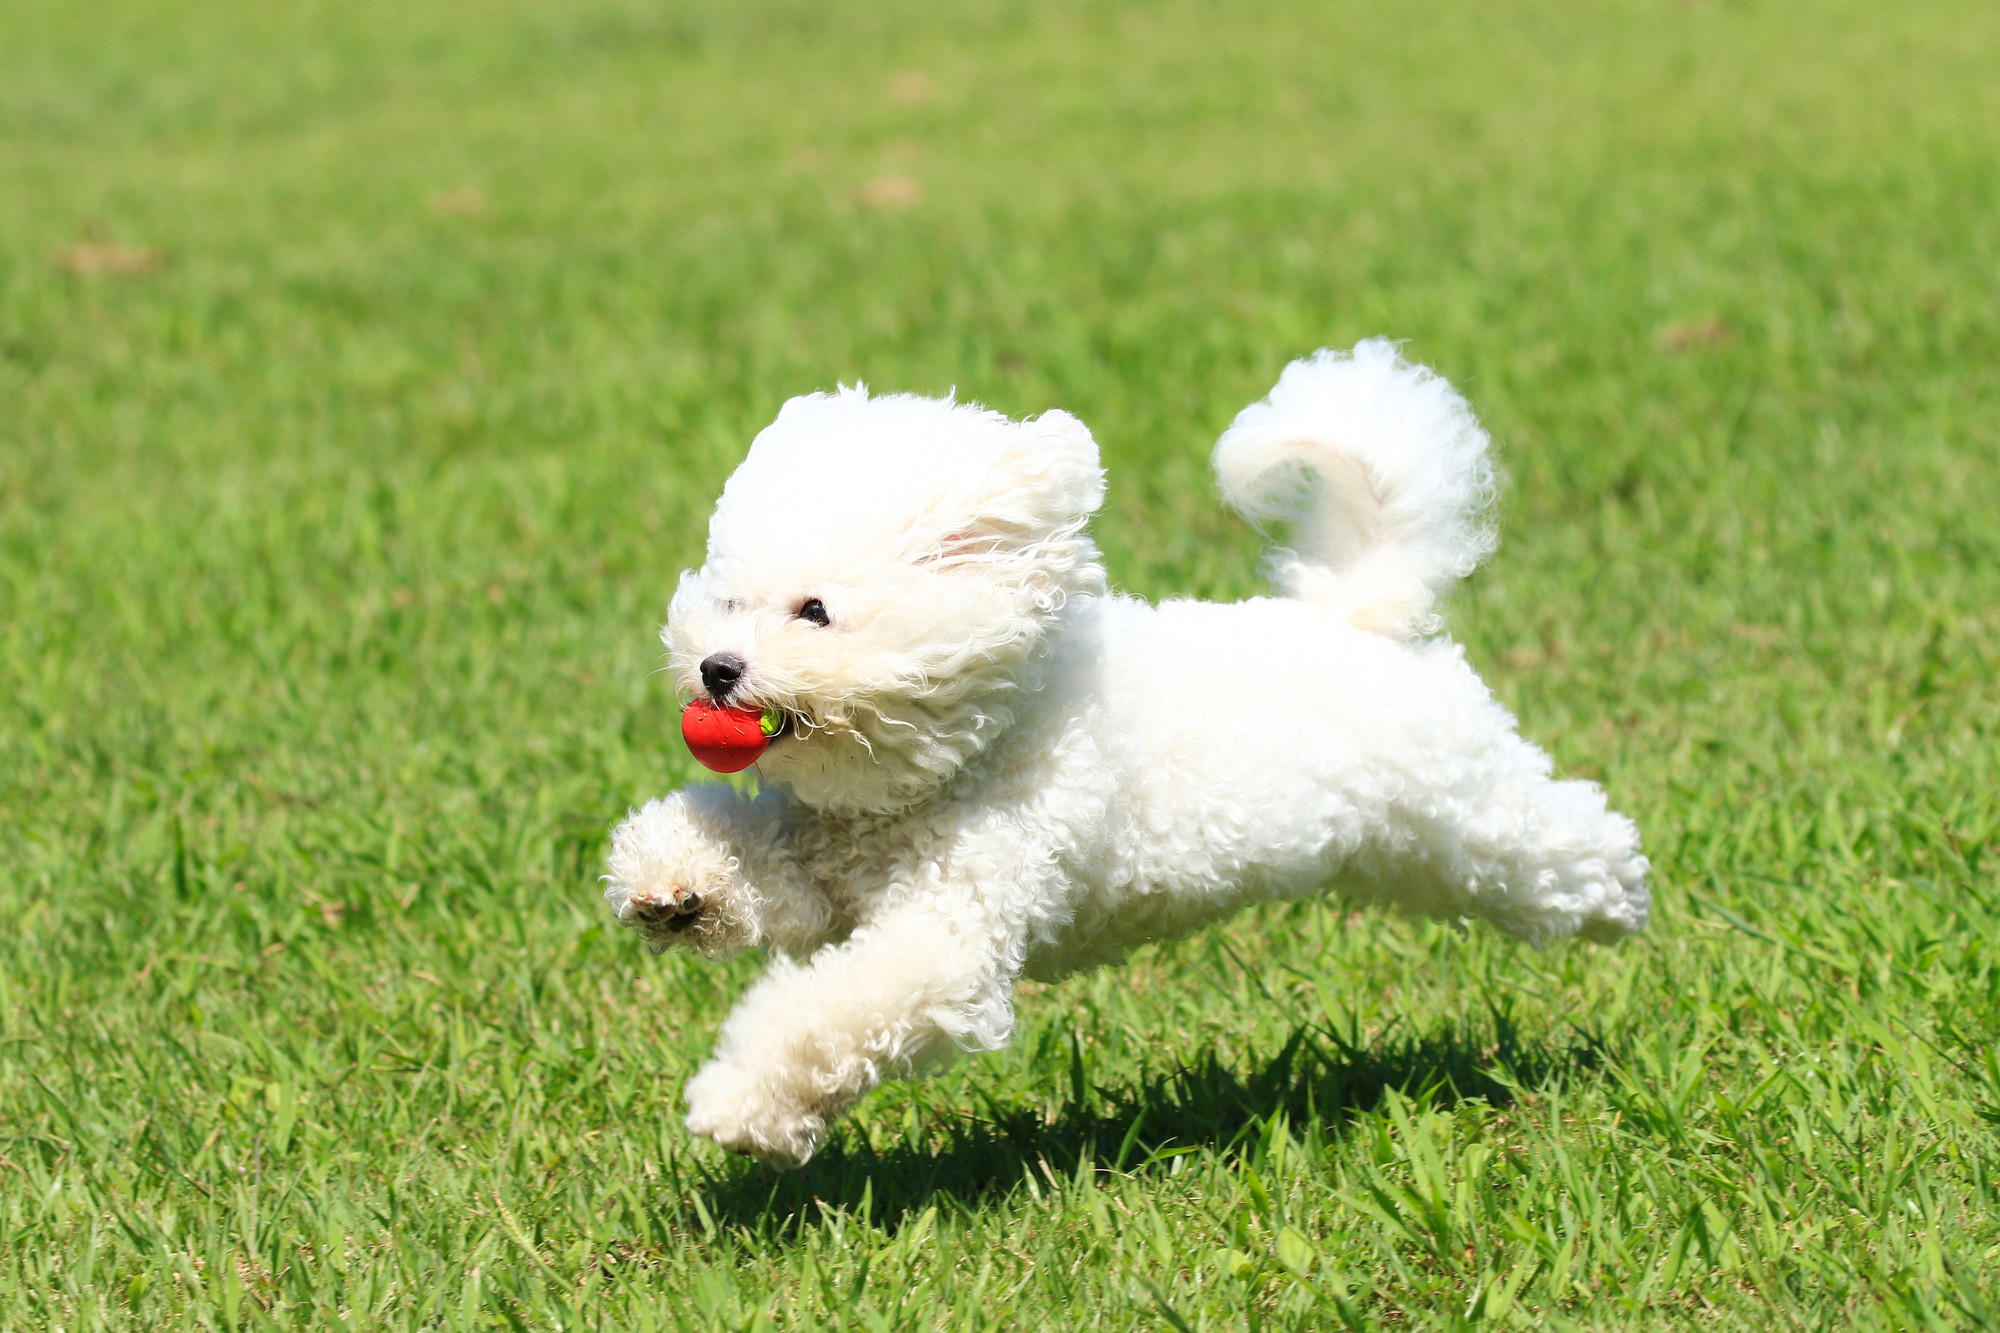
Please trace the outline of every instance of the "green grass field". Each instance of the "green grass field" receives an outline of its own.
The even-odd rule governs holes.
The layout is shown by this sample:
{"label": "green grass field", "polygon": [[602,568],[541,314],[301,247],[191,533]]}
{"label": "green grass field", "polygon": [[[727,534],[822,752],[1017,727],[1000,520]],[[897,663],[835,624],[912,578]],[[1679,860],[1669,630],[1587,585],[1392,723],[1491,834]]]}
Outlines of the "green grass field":
{"label": "green grass field", "polygon": [[[14,4],[0,8],[0,1329],[262,1329],[1970,1329],[2000,1327],[2000,8],[1973,0],[1343,4],[553,0]],[[785,396],[845,380],[1080,413],[1103,441],[1112,495],[1097,530],[1119,586],[1148,596],[1252,594],[1258,538],[1221,512],[1205,469],[1214,435],[1293,355],[1386,331],[1463,387],[1503,445],[1510,478],[1500,555],[1455,599],[1453,629],[1532,735],[1641,822],[1658,874],[1652,931],[1619,949],[1525,947],[1321,903],[1267,912],[1060,987],[1024,987],[1017,1048],[870,1097],[808,1171],[777,1176],[682,1131],[678,1092],[756,960],[653,959],[607,920],[596,880],[609,826],[633,803],[692,779],[654,633],[723,477]]]}

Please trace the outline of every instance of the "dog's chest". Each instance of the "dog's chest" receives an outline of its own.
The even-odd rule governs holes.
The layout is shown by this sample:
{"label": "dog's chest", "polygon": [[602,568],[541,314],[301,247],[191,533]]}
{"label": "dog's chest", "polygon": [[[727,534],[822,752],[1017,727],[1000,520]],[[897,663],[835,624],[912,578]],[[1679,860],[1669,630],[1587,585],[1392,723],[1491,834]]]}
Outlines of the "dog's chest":
{"label": "dog's chest", "polygon": [[799,820],[789,831],[794,858],[839,913],[851,920],[865,919],[873,902],[906,878],[916,849],[928,841],[921,826],[912,828],[912,821],[902,816],[808,816]]}

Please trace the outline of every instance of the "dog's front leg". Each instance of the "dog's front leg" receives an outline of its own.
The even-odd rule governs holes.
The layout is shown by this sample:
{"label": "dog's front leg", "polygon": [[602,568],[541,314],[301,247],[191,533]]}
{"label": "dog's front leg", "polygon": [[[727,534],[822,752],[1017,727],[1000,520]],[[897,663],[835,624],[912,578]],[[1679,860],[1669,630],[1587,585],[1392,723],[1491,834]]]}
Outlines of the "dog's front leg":
{"label": "dog's front leg", "polygon": [[1012,1027],[1011,972],[1002,950],[977,921],[927,904],[893,911],[856,930],[849,940],[824,948],[802,967],[782,959],[749,991],[724,1024],[716,1055],[688,1085],[688,1127],[725,1147],[782,1167],[803,1164],[823,1142],[829,1123],[885,1078],[913,1075],[948,1058],[955,1046],[991,1049],[1005,1044]]}
{"label": "dog's front leg", "polygon": [[627,818],[613,834],[605,895],[622,923],[642,933],[655,953],[677,943],[718,957],[750,947],[766,946],[804,958],[828,936],[837,922],[830,902],[794,861],[785,832],[783,797],[769,795],[752,800],[721,784],[689,788],[652,802]]}

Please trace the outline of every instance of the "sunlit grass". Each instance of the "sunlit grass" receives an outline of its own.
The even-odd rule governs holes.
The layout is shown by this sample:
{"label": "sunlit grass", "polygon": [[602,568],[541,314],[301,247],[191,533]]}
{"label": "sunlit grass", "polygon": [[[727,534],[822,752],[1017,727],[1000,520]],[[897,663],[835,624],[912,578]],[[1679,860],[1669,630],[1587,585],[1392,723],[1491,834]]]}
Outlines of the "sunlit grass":
{"label": "sunlit grass", "polygon": [[[2000,882],[2000,523],[2000,12],[1987,5],[1681,4],[1234,7],[569,3],[69,6],[31,0],[0,15],[0,1328],[383,1328],[1978,1328],[2000,1323]],[[1525,948],[1322,904],[1261,912],[1113,971],[1023,991],[1017,1047],[868,1099],[809,1170],[779,1177],[681,1131],[678,1092],[755,963],[654,959],[606,921],[595,881],[608,827],[632,803],[691,779],[652,636],[722,478],[785,396],[844,379],[1083,415],[1112,469],[1100,536],[1120,585],[1149,596],[1256,592],[1257,537],[1221,513],[1204,469],[1214,435],[1294,354],[1391,333],[1463,386],[1507,451],[1503,550],[1452,607],[1453,629],[1532,734],[1639,820],[1658,871],[1653,930],[1618,950]]]}

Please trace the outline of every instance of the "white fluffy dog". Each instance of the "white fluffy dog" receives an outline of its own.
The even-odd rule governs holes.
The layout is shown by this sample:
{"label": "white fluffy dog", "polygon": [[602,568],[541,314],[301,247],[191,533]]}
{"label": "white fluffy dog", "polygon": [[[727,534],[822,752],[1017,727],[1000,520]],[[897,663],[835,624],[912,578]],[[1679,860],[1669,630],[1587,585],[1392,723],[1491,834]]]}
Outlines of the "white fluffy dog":
{"label": "white fluffy dog", "polygon": [[1273,552],[1269,569],[1285,596],[1225,605],[1178,599],[1156,606],[1112,593],[1085,527],[1105,488],[1091,433],[1061,410],[1019,423],[974,405],[848,388],[791,399],[727,483],[711,521],[705,566],[683,575],[664,632],[678,689],[720,703],[778,710],[784,726],[760,760],[761,796],[701,785],[649,803],[615,831],[606,899],[658,952],[676,942],[713,955],[764,946],[773,962],[723,1024],[718,1050],[687,1087],[689,1129],[777,1165],[804,1163],[837,1117],[880,1081],[1009,1041],[1015,978],[1053,979],[1229,916],[1247,903],[1335,892],[1434,917],[1482,919],[1535,944],[1575,934],[1606,943],[1643,928],[1650,906],[1637,830],[1590,782],[1560,780],[1439,629],[1435,600],[1493,549],[1489,440],[1451,385],[1378,339],[1297,362],[1222,437],[1213,457],[1225,500],[1252,519],[1292,522],[1296,547]]}

